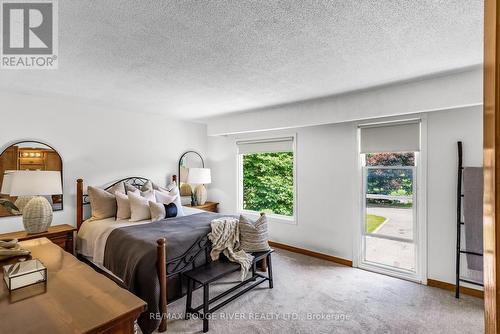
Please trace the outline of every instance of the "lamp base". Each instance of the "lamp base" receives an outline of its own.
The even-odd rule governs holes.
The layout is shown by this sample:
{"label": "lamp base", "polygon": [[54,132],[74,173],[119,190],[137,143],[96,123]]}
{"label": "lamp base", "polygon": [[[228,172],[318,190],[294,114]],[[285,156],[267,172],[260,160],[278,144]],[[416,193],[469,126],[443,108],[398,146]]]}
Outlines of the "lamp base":
{"label": "lamp base", "polygon": [[195,190],[196,198],[197,205],[203,205],[206,203],[207,199],[207,191],[204,185],[202,184],[201,184],[197,186]]}
{"label": "lamp base", "polygon": [[46,232],[50,226],[52,222],[53,216],[53,212],[52,207],[48,201],[45,197],[37,196],[30,200],[26,205],[23,210],[23,224],[25,229],[28,234],[35,234],[39,233]]}
{"label": "lamp base", "polygon": [[30,200],[34,198],[36,196],[19,196],[14,203],[21,213],[26,205],[28,204]]}

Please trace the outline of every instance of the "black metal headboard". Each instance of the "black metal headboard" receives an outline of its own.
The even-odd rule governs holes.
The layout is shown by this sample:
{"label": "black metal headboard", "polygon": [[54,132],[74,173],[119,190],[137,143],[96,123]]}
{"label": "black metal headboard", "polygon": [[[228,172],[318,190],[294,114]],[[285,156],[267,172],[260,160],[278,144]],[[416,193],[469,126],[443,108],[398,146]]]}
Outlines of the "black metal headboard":
{"label": "black metal headboard", "polygon": [[[124,178],[113,183],[104,188],[104,190],[107,190],[120,183],[120,182],[124,182],[126,184],[133,186],[138,189],[140,189],[150,180],[146,178],[134,176],[135,177],[130,177]],[[84,194],[82,198],[82,204],[85,205],[90,205],[90,201],[89,196],[88,194]]]}

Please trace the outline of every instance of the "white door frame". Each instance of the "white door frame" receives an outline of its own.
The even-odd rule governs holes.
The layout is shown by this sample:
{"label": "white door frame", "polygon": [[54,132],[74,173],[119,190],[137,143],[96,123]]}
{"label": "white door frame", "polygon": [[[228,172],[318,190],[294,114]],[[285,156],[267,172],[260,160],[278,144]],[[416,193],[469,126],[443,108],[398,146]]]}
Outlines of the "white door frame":
{"label": "white door frame", "polygon": [[[360,133],[359,128],[356,132],[356,138],[358,145],[357,163],[358,173],[357,182],[354,183],[356,187],[354,203],[356,203],[354,215],[355,221],[353,225],[353,267],[364,269],[425,284],[427,284],[427,180],[427,114],[411,115],[407,117],[389,118],[373,121],[371,123],[379,123],[398,121],[413,120],[417,118],[421,120],[420,125],[420,151],[415,159],[416,169],[416,199],[417,205],[415,213],[417,229],[413,230],[417,256],[417,261],[415,264],[415,274],[398,273],[387,267],[376,265],[367,265],[362,262],[363,250],[363,246],[362,242],[363,234],[362,226],[364,226],[364,209],[363,188],[364,184],[363,177],[363,156],[359,154],[360,140]],[[358,125],[363,124],[360,121]]]}

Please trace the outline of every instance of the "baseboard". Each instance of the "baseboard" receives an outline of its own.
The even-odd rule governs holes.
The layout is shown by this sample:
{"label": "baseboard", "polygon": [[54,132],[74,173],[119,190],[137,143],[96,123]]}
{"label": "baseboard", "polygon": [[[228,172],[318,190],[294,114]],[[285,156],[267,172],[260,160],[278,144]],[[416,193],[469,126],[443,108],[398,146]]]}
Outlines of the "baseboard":
{"label": "baseboard", "polygon": [[[429,279],[427,279],[427,285],[431,287],[434,287],[443,289],[455,292],[455,285],[453,284],[437,280]],[[484,298],[484,291],[471,288],[462,286],[460,286],[460,293],[467,295],[474,296],[472,297]]]}
{"label": "baseboard", "polygon": [[269,245],[273,247],[278,248],[296,253],[305,255],[325,260],[337,263],[343,265],[347,266],[352,267],[352,261],[350,260],[344,259],[330,255],[325,254],[305,249],[276,242],[272,241],[269,241]]}

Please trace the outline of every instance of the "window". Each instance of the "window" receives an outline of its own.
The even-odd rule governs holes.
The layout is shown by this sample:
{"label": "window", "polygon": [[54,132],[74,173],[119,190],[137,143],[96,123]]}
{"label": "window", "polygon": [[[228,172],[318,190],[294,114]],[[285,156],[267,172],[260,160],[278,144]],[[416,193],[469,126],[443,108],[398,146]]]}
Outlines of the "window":
{"label": "window", "polygon": [[254,141],[241,141],[237,142],[239,158],[239,169],[240,173],[239,188],[239,209],[245,211],[264,212],[271,214],[289,217],[294,217],[294,201],[295,195],[293,137]]}

